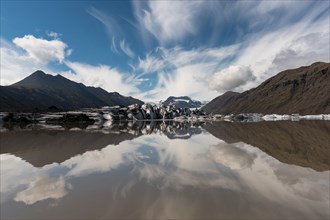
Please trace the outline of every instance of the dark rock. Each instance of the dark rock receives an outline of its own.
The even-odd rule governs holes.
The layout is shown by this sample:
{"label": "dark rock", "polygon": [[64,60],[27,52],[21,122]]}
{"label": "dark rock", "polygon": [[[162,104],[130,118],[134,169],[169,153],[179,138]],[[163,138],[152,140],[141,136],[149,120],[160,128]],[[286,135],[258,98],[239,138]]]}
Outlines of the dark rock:
{"label": "dark rock", "polygon": [[47,119],[46,122],[47,124],[60,125],[66,128],[71,128],[75,127],[84,128],[95,123],[95,120],[88,117],[87,115],[83,114],[66,114],[59,118],[57,118]]}
{"label": "dark rock", "polygon": [[3,123],[4,124],[0,125],[6,128],[11,130],[15,128],[15,127],[24,128],[28,126],[37,122],[37,121],[32,119],[27,116],[23,115],[16,115],[12,113],[9,113],[8,115],[2,118]]}
{"label": "dark rock", "polygon": [[248,119],[248,116],[243,114],[238,114],[240,115],[236,115],[234,118],[234,120],[239,121],[243,121]]}
{"label": "dark rock", "polygon": [[51,106],[50,107],[49,105],[48,110],[54,111],[58,111],[59,109],[59,108],[53,105]]}
{"label": "dark rock", "polygon": [[10,113],[2,119],[4,121],[2,122],[9,123],[26,124],[33,123],[33,120],[30,119],[24,116],[16,116],[12,113]]}
{"label": "dark rock", "polygon": [[10,113],[2,119],[5,123],[8,123],[14,121],[14,114],[12,113]]}

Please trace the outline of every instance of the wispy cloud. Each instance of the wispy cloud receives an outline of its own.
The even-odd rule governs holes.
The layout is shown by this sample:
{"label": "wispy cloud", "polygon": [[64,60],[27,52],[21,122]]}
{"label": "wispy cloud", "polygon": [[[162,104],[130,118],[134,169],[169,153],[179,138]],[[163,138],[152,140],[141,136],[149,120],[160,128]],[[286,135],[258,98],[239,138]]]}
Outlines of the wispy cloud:
{"label": "wispy cloud", "polygon": [[54,39],[59,39],[60,35],[61,37],[62,35],[63,34],[52,31],[46,31],[46,33],[48,36],[53,38]]}
{"label": "wispy cloud", "polygon": [[[2,41],[1,48],[1,84],[12,83],[36,70],[41,69],[52,72],[49,67],[49,63],[61,63],[70,70],[64,74],[72,80],[94,86],[100,86],[110,91],[117,91],[125,94],[135,95],[139,98],[148,101],[156,101],[166,98],[170,95],[188,95],[195,99],[210,100],[227,90],[242,91],[256,86],[264,80],[283,70],[310,64],[317,61],[330,61],[329,49],[329,1],[305,1],[301,2],[293,1],[174,1],[133,1],[133,10],[136,20],[126,19],[132,25],[136,27],[137,34],[132,37],[127,35],[126,30],[120,25],[114,14],[110,15],[101,10],[92,7],[87,10],[88,14],[99,21],[104,27],[110,43],[112,52],[118,55],[123,59],[122,66],[98,65],[67,60],[71,50],[65,42],[60,39],[57,33],[47,33],[53,40],[48,40],[29,35],[14,39],[13,43]],[[144,43],[150,47],[134,50],[135,42]],[[129,66],[132,68],[131,72],[121,70]]]}
{"label": "wispy cloud", "polygon": [[[304,65],[308,65],[317,61],[322,61],[329,62],[329,16],[319,17],[319,19],[316,23],[315,20],[319,15],[318,10],[310,10],[303,19],[298,22],[290,24],[275,30],[271,30],[266,33],[254,36],[241,44],[243,48],[234,63],[240,65],[251,66],[258,79],[257,84],[280,71],[284,70],[288,68],[293,68]],[[279,63],[284,58],[286,62]]]}
{"label": "wispy cloud", "polygon": [[130,47],[125,41],[126,40],[121,40],[120,43],[120,47],[123,52],[128,56],[132,58],[136,57],[135,56],[134,52],[132,51]]}
{"label": "wispy cloud", "polygon": [[103,24],[105,28],[107,34],[110,40],[112,37],[121,32],[121,29],[116,20],[111,17],[107,14],[93,7],[90,7],[87,11],[88,13]]}
{"label": "wispy cloud", "polygon": [[[131,58],[134,58],[135,54],[126,41],[123,36],[124,36],[123,33],[122,29],[115,19],[100,10],[97,9],[93,7],[92,7],[87,10],[88,13],[99,21],[104,25],[106,32],[110,42],[111,42],[111,49],[115,54],[119,54],[118,45],[124,54],[125,54]],[[119,41],[116,40],[119,39],[123,39]]]}
{"label": "wispy cloud", "polygon": [[127,73],[120,72],[116,68],[112,68],[107,65],[99,65],[95,66],[83,63],[66,61],[65,63],[72,71],[62,73],[62,75],[68,78],[77,82],[80,82],[88,86],[101,87],[111,92],[118,92],[125,95],[132,95],[139,92],[138,86],[139,82],[135,80],[134,76]]}
{"label": "wispy cloud", "polygon": [[192,34],[196,33],[198,27],[196,24],[198,17],[197,15],[202,11],[203,6],[203,2],[195,1],[185,2],[187,1],[148,1],[147,5],[137,4],[138,3],[133,4],[135,10],[135,14],[138,19],[138,21],[143,28],[148,31],[157,38],[160,43],[165,43],[171,40],[180,40],[186,36]]}
{"label": "wispy cloud", "polygon": [[178,47],[168,49],[161,47],[152,52],[148,53],[144,58],[139,58],[138,62],[136,65],[136,70],[141,73],[138,77],[154,77],[158,79],[155,87],[148,91],[141,94],[144,98],[146,100],[154,101],[164,99],[171,95],[186,95],[191,96],[197,99],[204,100],[208,97],[216,96],[217,92],[209,89],[205,79],[215,72],[223,67],[223,60],[230,57],[235,54],[238,48],[235,44],[233,46],[217,48],[197,49],[188,50]]}
{"label": "wispy cloud", "polygon": [[[211,99],[227,90],[242,91],[256,86],[266,79],[283,70],[310,64],[317,61],[329,62],[329,14],[324,12],[329,11],[329,5],[324,2],[317,4],[308,1],[298,5],[292,2],[283,1],[267,4],[260,2],[241,2],[237,3],[215,2],[209,2],[207,7],[203,7],[204,13],[207,14],[220,7],[224,14],[214,18],[216,26],[222,24],[221,17],[229,21],[236,19],[240,20],[239,24],[245,24],[248,32],[235,45],[224,47],[199,47],[191,49],[184,49],[178,46],[168,48],[160,47],[146,54],[144,58],[140,58],[135,66],[137,71],[141,72],[141,76],[153,78],[157,78],[156,86],[142,95],[148,99],[162,99],[169,95],[189,95],[197,99]],[[142,13],[138,14],[138,9],[148,9],[148,16],[152,16],[152,9],[142,4],[135,4],[138,17],[143,24],[147,15]],[[189,31],[182,35],[178,32],[176,37],[165,38],[169,41],[189,36]],[[281,10],[291,13],[281,15]],[[257,12],[253,12],[247,8],[255,8]],[[174,26],[170,33],[176,34]],[[163,23],[156,26],[161,29]],[[161,43],[165,39],[158,38]],[[184,6],[189,7],[186,1]],[[214,33],[210,32],[211,38]],[[149,6],[154,2],[149,2]],[[154,23],[158,20],[154,18]],[[218,38],[223,37],[218,34]]]}
{"label": "wispy cloud", "polygon": [[115,37],[112,37],[111,40],[111,49],[114,53],[118,54],[119,52],[116,45],[116,41]]}

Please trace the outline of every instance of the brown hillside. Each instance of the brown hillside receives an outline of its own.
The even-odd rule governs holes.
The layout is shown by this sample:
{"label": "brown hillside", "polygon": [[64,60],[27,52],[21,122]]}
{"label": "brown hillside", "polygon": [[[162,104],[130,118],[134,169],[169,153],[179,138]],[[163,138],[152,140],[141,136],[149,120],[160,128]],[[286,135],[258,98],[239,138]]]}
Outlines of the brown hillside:
{"label": "brown hillside", "polygon": [[318,62],[309,66],[283,71],[267,80],[257,87],[242,93],[228,92],[214,99],[202,109],[208,113],[228,114],[249,113],[257,113],[270,114],[274,113],[279,114],[289,114],[298,113],[303,115],[310,114],[330,114],[330,72],[329,63]]}

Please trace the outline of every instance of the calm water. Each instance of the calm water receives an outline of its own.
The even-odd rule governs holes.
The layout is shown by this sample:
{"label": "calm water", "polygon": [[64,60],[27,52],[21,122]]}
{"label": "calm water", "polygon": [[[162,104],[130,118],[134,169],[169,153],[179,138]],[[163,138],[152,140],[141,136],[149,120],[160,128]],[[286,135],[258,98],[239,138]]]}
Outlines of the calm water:
{"label": "calm water", "polygon": [[281,122],[235,123],[221,122],[194,127],[174,125],[146,125],[131,127],[124,125],[105,130],[77,131],[61,130],[18,130],[1,132],[1,219],[139,219],[212,219],[329,219],[329,133],[330,123],[323,121],[304,121],[296,122]]}

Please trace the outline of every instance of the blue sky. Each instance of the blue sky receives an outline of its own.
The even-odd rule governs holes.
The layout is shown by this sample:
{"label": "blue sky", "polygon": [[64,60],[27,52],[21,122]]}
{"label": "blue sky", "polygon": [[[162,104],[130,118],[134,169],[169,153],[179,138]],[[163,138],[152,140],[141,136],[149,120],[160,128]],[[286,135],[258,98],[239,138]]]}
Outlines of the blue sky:
{"label": "blue sky", "polygon": [[37,69],[41,69],[50,74],[61,74],[70,79],[91,86],[99,86],[109,91],[117,91],[124,95],[130,95],[148,101],[164,100],[171,95],[187,95],[203,101],[209,100],[229,90],[240,92],[253,87],[282,70],[311,64],[316,61],[329,62],[329,1],[199,1],[5,1],[1,0],[1,85],[11,84],[27,76]]}

